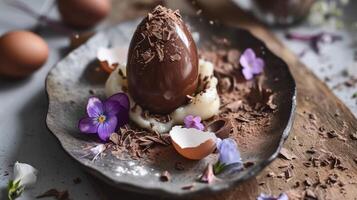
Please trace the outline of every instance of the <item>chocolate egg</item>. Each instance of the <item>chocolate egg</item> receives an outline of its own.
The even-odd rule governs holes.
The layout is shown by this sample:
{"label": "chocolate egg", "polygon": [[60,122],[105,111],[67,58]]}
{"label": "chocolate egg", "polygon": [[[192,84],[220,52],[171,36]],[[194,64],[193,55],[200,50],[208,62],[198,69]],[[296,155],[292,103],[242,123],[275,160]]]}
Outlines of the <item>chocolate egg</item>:
{"label": "chocolate egg", "polygon": [[31,32],[27,31],[12,31],[14,32],[9,32],[0,37],[0,74],[5,76],[17,78],[21,78],[29,75],[38,69],[46,62],[49,52],[47,44],[41,37]]}
{"label": "chocolate egg", "polygon": [[85,28],[89,28],[95,25],[107,16],[111,8],[111,0],[57,0],[58,9],[62,19],[64,23],[70,26],[81,29]]}
{"label": "chocolate egg", "polygon": [[151,112],[155,113],[164,114],[169,113],[183,104],[187,101],[187,95],[192,95],[196,91],[198,83],[198,60],[197,49],[191,34],[184,23],[178,11],[174,11],[158,5],[138,26],[134,34],[129,47],[127,66],[128,86],[129,92],[135,102]]}

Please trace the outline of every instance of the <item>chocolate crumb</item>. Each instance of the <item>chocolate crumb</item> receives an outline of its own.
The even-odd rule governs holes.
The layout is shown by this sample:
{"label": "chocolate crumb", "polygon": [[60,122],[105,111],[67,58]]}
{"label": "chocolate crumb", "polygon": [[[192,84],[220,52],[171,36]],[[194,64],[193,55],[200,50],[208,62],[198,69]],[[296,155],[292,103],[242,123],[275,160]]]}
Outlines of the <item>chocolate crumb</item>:
{"label": "chocolate crumb", "polygon": [[175,165],[175,169],[179,171],[181,171],[185,170],[185,168],[183,164],[184,163],[179,162],[176,162]]}
{"label": "chocolate crumb", "polygon": [[76,184],[80,184],[82,181],[80,177],[75,177],[77,178],[73,179],[73,183]]}
{"label": "chocolate crumb", "polygon": [[277,175],[273,172],[269,172],[267,175],[267,177],[275,177]]}
{"label": "chocolate crumb", "polygon": [[312,146],[310,149],[306,150],[306,153],[311,154],[315,154],[316,152],[316,151]]}
{"label": "chocolate crumb", "polygon": [[352,133],[351,132],[350,137],[352,140],[357,140],[357,133],[355,132],[356,133]]}
{"label": "chocolate crumb", "polygon": [[244,165],[244,168],[248,168],[253,166],[255,163],[253,162],[247,161],[249,162],[246,162],[242,165]]}
{"label": "chocolate crumb", "polygon": [[171,175],[168,171],[164,171],[160,176],[160,178],[159,176],[160,181],[165,182],[171,181]]}
{"label": "chocolate crumb", "polygon": [[312,186],[313,184],[312,180],[310,178],[306,178],[303,183],[304,183],[305,186]]}
{"label": "chocolate crumb", "polygon": [[333,130],[329,131],[328,130],[327,134],[329,138],[334,138],[338,136],[338,134]]}

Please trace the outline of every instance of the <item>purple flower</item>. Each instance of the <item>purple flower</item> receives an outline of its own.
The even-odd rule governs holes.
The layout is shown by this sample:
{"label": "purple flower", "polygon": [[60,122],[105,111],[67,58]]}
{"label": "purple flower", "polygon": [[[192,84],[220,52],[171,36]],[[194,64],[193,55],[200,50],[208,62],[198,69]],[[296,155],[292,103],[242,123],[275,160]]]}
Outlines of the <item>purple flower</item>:
{"label": "purple flower", "polygon": [[108,98],[104,103],[99,99],[97,97],[93,97],[89,98],[86,110],[87,110],[87,117],[82,118],[79,122],[78,126],[81,132],[86,133],[98,133],[99,138],[104,141],[107,141],[112,133],[116,130],[117,126],[121,126],[127,123],[129,118],[129,100],[126,94],[122,93],[118,93]]}
{"label": "purple flower", "polygon": [[257,197],[257,200],[289,200],[288,196],[284,193],[282,193],[277,197],[272,196],[264,194],[265,193],[261,193],[259,197]]}
{"label": "purple flower", "polygon": [[219,165],[227,166],[228,165],[242,162],[239,150],[235,140],[234,140],[230,138],[227,138],[223,140],[217,140],[217,149],[219,153]]}
{"label": "purple flower", "polygon": [[256,55],[254,51],[250,48],[247,48],[243,53],[240,58],[240,63],[243,69],[242,68],[242,72],[246,80],[249,80],[253,78],[253,76],[258,74],[262,73],[265,63],[264,63],[263,59],[256,57]]}
{"label": "purple flower", "polygon": [[195,117],[191,115],[189,115],[184,118],[185,129],[186,128],[194,128],[202,131],[203,129],[204,131],[204,126],[201,122],[201,118],[198,116]]}
{"label": "purple flower", "polygon": [[324,32],[320,32],[322,33],[313,34],[309,34],[291,33],[287,33],[286,36],[287,39],[305,42],[308,42],[311,48],[315,53],[319,54],[320,52],[319,44],[322,43],[334,43],[334,42],[342,40],[342,36],[332,33]]}

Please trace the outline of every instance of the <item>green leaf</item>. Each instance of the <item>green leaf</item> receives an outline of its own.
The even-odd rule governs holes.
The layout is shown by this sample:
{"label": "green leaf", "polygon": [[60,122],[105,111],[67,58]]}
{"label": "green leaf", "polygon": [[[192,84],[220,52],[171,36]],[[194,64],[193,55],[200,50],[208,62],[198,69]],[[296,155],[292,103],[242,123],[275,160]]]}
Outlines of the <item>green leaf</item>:
{"label": "green leaf", "polygon": [[223,164],[218,161],[213,167],[214,173],[214,174],[218,174],[222,172],[225,166],[225,164]]}
{"label": "green leaf", "polygon": [[353,98],[357,98],[357,92],[353,94],[352,97]]}
{"label": "green leaf", "polygon": [[10,180],[8,184],[8,199],[10,200],[14,200],[20,196],[21,196],[22,193],[24,189],[23,186],[20,185],[21,180],[19,180],[15,182],[14,180]]}

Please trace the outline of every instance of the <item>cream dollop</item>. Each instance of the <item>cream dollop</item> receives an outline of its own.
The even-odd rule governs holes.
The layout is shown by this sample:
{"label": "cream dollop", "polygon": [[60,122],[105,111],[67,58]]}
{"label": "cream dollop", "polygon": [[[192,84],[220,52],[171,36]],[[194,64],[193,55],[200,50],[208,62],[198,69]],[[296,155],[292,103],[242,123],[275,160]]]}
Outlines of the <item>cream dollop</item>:
{"label": "cream dollop", "polygon": [[[129,94],[128,94],[131,105],[130,113],[129,114],[131,120],[141,127],[146,129],[156,131],[160,133],[168,133],[175,124],[182,124],[185,116],[190,115],[200,116],[203,121],[219,113],[220,101],[217,89],[218,80],[214,76],[214,67],[212,63],[201,59],[199,62],[199,78],[201,83],[199,90],[200,92],[195,95],[188,104],[179,107],[170,114],[171,119],[167,122],[160,122],[153,118],[144,118],[142,114],[143,113],[143,109],[133,101]],[[105,92],[108,97],[119,92],[127,92],[126,65],[120,64],[110,75],[105,86]]]}

